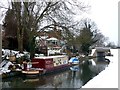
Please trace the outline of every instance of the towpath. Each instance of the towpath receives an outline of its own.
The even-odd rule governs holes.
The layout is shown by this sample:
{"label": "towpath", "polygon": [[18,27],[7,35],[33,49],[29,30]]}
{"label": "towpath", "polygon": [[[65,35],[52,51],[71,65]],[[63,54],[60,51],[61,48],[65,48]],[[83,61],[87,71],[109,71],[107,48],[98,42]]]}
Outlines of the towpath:
{"label": "towpath", "polygon": [[108,68],[107,66],[105,70],[104,70],[95,77],[92,79],[87,83],[83,86],[81,87],[84,88],[118,88],[118,49],[111,49],[111,54],[112,52],[113,56],[107,56],[106,59],[107,57],[110,61],[110,65],[109,63]]}

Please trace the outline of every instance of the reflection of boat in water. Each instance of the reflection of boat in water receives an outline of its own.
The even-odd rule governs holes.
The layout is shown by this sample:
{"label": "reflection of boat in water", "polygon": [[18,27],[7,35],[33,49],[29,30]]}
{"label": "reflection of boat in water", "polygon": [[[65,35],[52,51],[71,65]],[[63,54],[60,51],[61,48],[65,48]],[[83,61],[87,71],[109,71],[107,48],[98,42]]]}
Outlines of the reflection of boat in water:
{"label": "reflection of boat in water", "polygon": [[79,65],[75,65],[75,66],[70,67],[70,70],[75,71],[79,71]]}
{"label": "reflection of boat in water", "polygon": [[89,61],[89,66],[90,70],[96,73],[100,73],[102,71],[107,67],[108,63],[105,61],[100,62],[96,62],[92,59],[90,60]]}
{"label": "reflection of boat in water", "polygon": [[89,60],[89,65],[96,66],[96,62],[92,59]]}
{"label": "reflection of boat in water", "polygon": [[105,69],[107,66],[107,64],[104,64],[100,63],[95,66],[89,65],[90,70],[96,73],[100,73],[101,71],[105,70]]}
{"label": "reflection of boat in water", "polygon": [[36,79],[27,79],[23,81],[25,82],[38,82],[39,80],[39,78],[34,78]]}

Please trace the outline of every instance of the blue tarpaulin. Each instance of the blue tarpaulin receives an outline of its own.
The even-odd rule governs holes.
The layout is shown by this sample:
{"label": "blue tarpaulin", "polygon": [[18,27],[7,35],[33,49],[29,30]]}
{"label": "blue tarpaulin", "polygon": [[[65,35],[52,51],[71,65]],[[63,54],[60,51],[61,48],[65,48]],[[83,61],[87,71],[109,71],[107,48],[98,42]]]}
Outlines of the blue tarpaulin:
{"label": "blue tarpaulin", "polygon": [[72,57],[69,61],[70,63],[79,62],[79,59],[75,57]]}

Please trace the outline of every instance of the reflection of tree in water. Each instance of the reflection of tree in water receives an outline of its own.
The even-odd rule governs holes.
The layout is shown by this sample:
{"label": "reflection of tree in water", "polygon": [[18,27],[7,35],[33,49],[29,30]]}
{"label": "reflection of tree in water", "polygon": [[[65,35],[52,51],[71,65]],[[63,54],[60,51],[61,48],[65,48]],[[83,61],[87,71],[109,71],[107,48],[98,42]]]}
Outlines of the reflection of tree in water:
{"label": "reflection of tree in water", "polygon": [[91,79],[95,76],[95,73],[94,73],[90,70],[88,61],[87,61],[81,66],[82,72],[80,76],[81,79],[83,83],[83,86],[85,84]]}
{"label": "reflection of tree in water", "polygon": [[52,84],[55,89],[56,90],[57,90],[58,86],[62,84],[62,79],[63,77],[61,73],[60,75],[54,76],[54,79]]}
{"label": "reflection of tree in water", "polygon": [[10,88],[10,84],[9,86],[10,82],[2,82],[2,89],[6,88]]}
{"label": "reflection of tree in water", "polygon": [[[22,80],[23,79],[16,77],[18,78],[12,78],[14,77],[10,78],[4,79],[2,81],[3,83],[7,83],[7,85],[9,86],[5,87],[6,89],[7,87],[10,88],[24,88],[24,85],[22,82],[21,84]],[[22,85],[23,87],[21,87]],[[9,82],[8,83],[8,81],[9,81]],[[19,81],[19,82],[18,83],[18,81]],[[4,89],[5,88],[3,88],[3,89]]]}
{"label": "reflection of tree in water", "polygon": [[[5,78],[7,79],[3,79],[2,82],[7,84],[9,88],[16,86],[16,84],[17,82],[19,86],[20,84],[18,83],[22,81],[20,79],[21,78]],[[19,80],[19,82],[17,81]],[[8,81],[9,81],[9,82],[8,83]],[[19,87],[20,89],[20,86]]]}
{"label": "reflection of tree in water", "polygon": [[44,76],[46,80],[46,84],[48,84],[48,87],[51,87],[55,89],[53,90],[57,90],[61,85],[62,87],[62,85],[65,80],[66,82],[67,72],[63,72],[59,73],[53,74],[46,76]]}
{"label": "reflection of tree in water", "polygon": [[[7,85],[8,88],[19,88],[17,89],[22,88],[22,90],[26,90],[26,88],[32,88],[32,90],[34,90],[34,87],[36,87],[44,85],[46,82],[45,78],[44,77],[36,78],[29,78],[15,77],[11,77],[13,78],[9,78],[2,80],[2,82],[7,84],[6,86],[5,84],[5,89]],[[8,81],[9,81],[9,82],[8,83]]]}
{"label": "reflection of tree in water", "polygon": [[73,80],[76,76],[76,72],[78,71],[72,71],[72,74]]}

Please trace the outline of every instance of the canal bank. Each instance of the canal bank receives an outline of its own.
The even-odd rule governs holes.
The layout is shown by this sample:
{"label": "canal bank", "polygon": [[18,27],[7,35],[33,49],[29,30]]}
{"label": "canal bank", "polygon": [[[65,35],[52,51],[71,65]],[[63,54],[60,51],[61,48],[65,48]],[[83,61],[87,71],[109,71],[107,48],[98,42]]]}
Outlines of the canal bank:
{"label": "canal bank", "polygon": [[107,66],[105,70],[104,70],[92,79],[83,86],[81,87],[84,88],[118,88],[118,49],[111,49],[111,54],[112,52],[113,56],[107,56],[106,59],[107,57],[110,61],[110,65],[109,63],[108,68]]}

